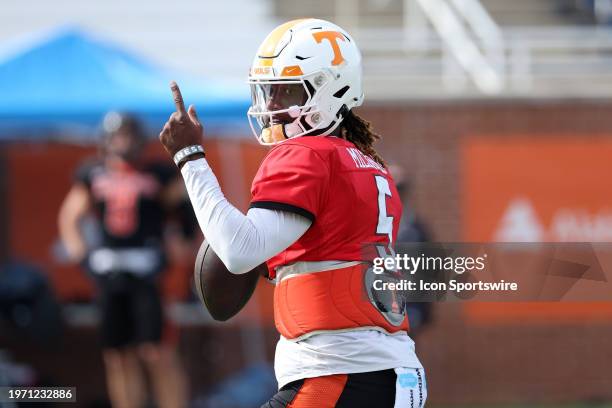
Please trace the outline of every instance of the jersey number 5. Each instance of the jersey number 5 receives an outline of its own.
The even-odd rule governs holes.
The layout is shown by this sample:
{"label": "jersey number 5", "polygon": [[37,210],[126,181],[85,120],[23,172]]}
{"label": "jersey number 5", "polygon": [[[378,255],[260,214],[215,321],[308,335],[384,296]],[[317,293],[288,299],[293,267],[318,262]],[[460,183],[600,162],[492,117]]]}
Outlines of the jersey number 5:
{"label": "jersey number 5", "polygon": [[391,191],[388,180],[384,177],[376,174],[375,178],[378,194],[378,220],[376,230],[376,234],[384,234],[388,235],[389,244],[392,244],[393,240],[393,216],[388,216],[386,202],[387,197],[391,197]]}
{"label": "jersey number 5", "polygon": [[[371,303],[389,323],[395,326],[400,326],[403,322],[405,318],[404,311],[405,307],[398,295],[395,291],[383,291],[379,292],[374,290],[374,280],[378,279],[382,279],[389,282],[396,282],[396,278],[393,273],[389,273],[382,275],[373,272],[373,268],[370,268],[365,274],[365,285]],[[376,245],[377,253],[380,258],[394,257],[395,253],[393,247],[393,216],[388,215],[387,208],[387,198],[392,196],[388,180],[384,176],[376,175],[375,178],[377,190],[378,218],[376,229],[376,235],[388,235],[388,245],[380,244]],[[392,268],[389,272],[393,272]]]}

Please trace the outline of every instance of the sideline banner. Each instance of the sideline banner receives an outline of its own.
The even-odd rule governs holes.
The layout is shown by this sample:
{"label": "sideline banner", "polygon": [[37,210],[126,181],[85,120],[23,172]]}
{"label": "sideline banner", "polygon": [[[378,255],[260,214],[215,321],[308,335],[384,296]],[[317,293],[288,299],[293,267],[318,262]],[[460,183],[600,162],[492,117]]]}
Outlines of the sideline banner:
{"label": "sideline banner", "polygon": [[494,138],[467,138],[461,149],[461,172],[462,240],[482,242],[612,242],[612,184],[609,179],[612,174],[612,140],[608,138],[558,138],[534,136],[530,137]]}
{"label": "sideline banner", "polygon": [[[581,136],[577,135],[558,136],[526,135],[522,137],[470,137],[463,140],[460,152],[462,239],[469,242],[612,242],[612,183],[608,182],[612,169],[612,141],[608,135]],[[474,323],[487,324],[533,322],[538,324],[579,323],[589,320],[612,322],[612,303],[607,299],[603,302],[596,302],[594,298],[592,302],[569,303],[483,303],[471,302],[464,305],[465,316]]]}

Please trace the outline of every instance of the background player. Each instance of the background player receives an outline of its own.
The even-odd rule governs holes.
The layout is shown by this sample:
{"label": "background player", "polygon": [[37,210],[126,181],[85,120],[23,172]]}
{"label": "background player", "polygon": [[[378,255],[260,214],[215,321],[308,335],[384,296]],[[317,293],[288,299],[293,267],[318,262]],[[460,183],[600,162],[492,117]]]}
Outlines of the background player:
{"label": "background player", "polygon": [[[79,168],[73,185],[65,199],[59,214],[60,233],[70,258],[76,262],[81,262],[94,278],[97,287],[101,314],[101,330],[104,362],[106,367],[108,388],[113,407],[139,407],[145,404],[145,382],[139,360],[143,361],[150,374],[159,407],[186,407],[186,381],[173,347],[162,339],[165,327],[158,278],[165,266],[165,255],[163,237],[165,220],[179,209],[184,201],[184,191],[173,170],[164,165],[143,162],[141,155],[145,140],[141,126],[133,116],[112,112],[103,119],[104,134],[101,157],[87,162]],[[101,226],[102,240],[100,247],[88,248],[79,225],[87,214],[94,214]]]}
{"label": "background player", "polygon": [[401,204],[391,176],[373,147],[377,137],[368,124],[350,109],[362,104],[361,57],[353,39],[339,27],[323,20],[305,19],[287,22],[271,32],[259,48],[250,73],[252,104],[249,115],[255,135],[262,144],[276,145],[265,158],[253,182],[251,207],[246,216],[225,200],[215,177],[203,156],[202,128],[193,105],[186,111],[178,86],[171,84],[177,109],[160,133],[160,139],[182,171],[197,218],[211,246],[233,273],[244,273],[267,260],[270,278],[276,279],[275,302],[275,324],[281,335],[276,352],[275,367],[280,390],[264,407],[362,407],[423,406],[427,397],[423,369],[414,351],[414,342],[406,335],[406,316],[393,310],[378,310],[363,291],[366,268],[363,264],[377,253],[364,253],[364,245],[393,246],[401,216]]}

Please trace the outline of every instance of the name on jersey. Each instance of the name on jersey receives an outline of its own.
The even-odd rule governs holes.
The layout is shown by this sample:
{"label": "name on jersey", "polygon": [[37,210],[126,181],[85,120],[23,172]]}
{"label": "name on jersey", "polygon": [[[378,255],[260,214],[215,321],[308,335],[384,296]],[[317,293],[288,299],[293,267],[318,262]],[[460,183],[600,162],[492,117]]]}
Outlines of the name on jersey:
{"label": "name on jersey", "polygon": [[353,160],[357,168],[373,168],[378,170],[387,175],[387,170],[381,165],[375,161],[375,160],[361,152],[359,149],[351,147],[346,147],[347,151]]}

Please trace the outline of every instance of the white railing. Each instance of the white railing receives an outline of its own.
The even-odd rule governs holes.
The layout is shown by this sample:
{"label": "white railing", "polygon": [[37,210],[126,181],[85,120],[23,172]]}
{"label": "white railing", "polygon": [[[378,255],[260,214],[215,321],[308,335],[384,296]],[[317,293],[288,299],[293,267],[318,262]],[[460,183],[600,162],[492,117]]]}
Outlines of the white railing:
{"label": "white railing", "polygon": [[482,44],[487,59],[493,66],[496,72],[503,78],[505,66],[504,43],[504,37],[501,29],[480,2],[479,0],[451,0],[455,10],[467,23],[477,37],[478,41]]}
{"label": "white railing", "polygon": [[[486,23],[479,25],[482,16],[473,12],[479,9],[473,5],[477,0],[452,1],[442,0],[413,0],[418,3],[444,43],[445,48],[450,52],[451,56],[445,55],[446,67],[450,68],[452,73],[455,69],[454,59],[473,81],[480,91],[486,94],[497,94],[503,89],[503,78],[500,72],[496,71],[495,66],[479,48],[472,36],[475,35],[487,41],[489,37]],[[473,8],[467,7],[463,8],[461,3],[470,4]],[[455,7],[450,6],[455,2]],[[488,23],[493,22],[485,19]],[[498,44],[496,51],[500,48]]]}
{"label": "white railing", "polygon": [[[336,0],[337,17],[351,26],[364,55],[366,90],[369,95],[381,98],[392,98],[432,96],[484,96],[489,95],[531,97],[546,96],[612,96],[612,29],[593,26],[499,27],[478,0],[401,0],[403,16],[401,23],[392,25],[385,23],[394,16],[381,16],[378,24],[365,24],[366,16],[357,7],[361,3],[357,0]],[[351,4],[349,17],[340,18],[342,11]]]}

